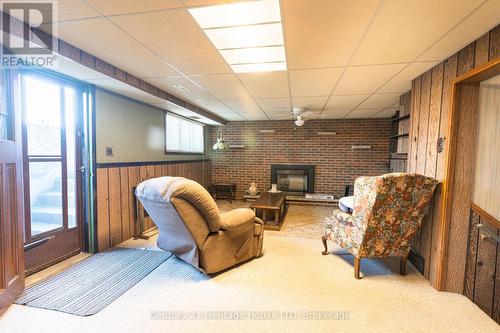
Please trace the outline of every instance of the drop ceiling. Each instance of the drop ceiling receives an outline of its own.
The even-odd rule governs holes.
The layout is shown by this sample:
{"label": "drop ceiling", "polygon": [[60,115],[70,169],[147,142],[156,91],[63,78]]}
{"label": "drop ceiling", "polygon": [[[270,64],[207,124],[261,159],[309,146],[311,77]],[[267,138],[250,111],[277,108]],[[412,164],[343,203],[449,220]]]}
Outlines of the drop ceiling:
{"label": "drop ceiling", "polygon": [[[432,67],[500,23],[500,0],[288,0],[280,0],[287,69],[283,71],[254,73],[234,73],[217,49],[191,15],[188,10],[201,6],[235,2],[224,0],[59,0],[59,14],[58,37],[142,79],[230,121],[292,119],[291,108],[298,107],[310,109],[313,119],[389,117],[397,110],[399,96],[410,89],[411,80]],[[100,74],[85,72],[82,79],[122,93],[124,87],[113,83]],[[166,109],[173,107],[162,101],[137,93],[133,97]]]}

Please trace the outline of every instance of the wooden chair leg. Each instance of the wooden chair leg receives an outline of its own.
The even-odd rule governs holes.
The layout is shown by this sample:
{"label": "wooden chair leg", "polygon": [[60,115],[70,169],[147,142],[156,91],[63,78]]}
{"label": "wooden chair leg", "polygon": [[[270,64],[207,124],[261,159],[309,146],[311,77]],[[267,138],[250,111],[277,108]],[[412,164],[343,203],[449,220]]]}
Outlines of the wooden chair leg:
{"label": "wooden chair leg", "polygon": [[322,253],[322,255],[327,255],[328,253],[327,243],[327,239],[325,235],[323,235],[322,238],[322,242],[325,250]]}
{"label": "wooden chair leg", "polygon": [[360,279],[360,264],[361,258],[354,257],[354,276],[356,279]]}
{"label": "wooden chair leg", "polygon": [[400,275],[406,275],[406,258],[407,260],[406,256],[401,256],[400,259]]}

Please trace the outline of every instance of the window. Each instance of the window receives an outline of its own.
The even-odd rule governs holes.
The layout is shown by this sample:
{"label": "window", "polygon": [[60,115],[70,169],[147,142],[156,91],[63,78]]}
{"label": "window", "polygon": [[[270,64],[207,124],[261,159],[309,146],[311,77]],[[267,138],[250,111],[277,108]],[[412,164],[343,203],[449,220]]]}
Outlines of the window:
{"label": "window", "polygon": [[185,153],[204,153],[204,126],[201,124],[166,112],[165,118],[166,124],[166,152]]}
{"label": "window", "polygon": [[9,102],[8,99],[9,99],[10,91],[8,90],[8,86],[9,72],[4,69],[0,69],[0,140],[12,140],[12,120]]}

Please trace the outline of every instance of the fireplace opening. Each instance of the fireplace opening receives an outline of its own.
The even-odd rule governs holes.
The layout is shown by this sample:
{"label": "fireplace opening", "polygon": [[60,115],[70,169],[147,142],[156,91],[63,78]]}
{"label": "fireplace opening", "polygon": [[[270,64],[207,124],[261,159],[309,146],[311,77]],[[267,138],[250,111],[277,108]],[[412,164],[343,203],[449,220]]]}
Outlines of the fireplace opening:
{"label": "fireplace opening", "polygon": [[314,193],[314,166],[310,165],[277,164],[271,164],[271,183],[277,184],[280,191],[286,192],[292,194],[297,194]]}

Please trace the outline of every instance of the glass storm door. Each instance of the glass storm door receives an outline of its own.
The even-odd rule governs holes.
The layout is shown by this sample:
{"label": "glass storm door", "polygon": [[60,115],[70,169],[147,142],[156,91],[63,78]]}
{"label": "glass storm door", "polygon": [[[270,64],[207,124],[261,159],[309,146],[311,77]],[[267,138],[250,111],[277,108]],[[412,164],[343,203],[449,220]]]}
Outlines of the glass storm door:
{"label": "glass storm door", "polygon": [[80,139],[81,135],[80,126],[83,107],[83,89],[69,81],[43,74],[26,73],[21,76],[21,100],[23,112],[23,130],[24,142],[23,147],[26,214],[25,232],[26,268],[28,272],[36,271],[79,252],[81,247],[82,183]]}

